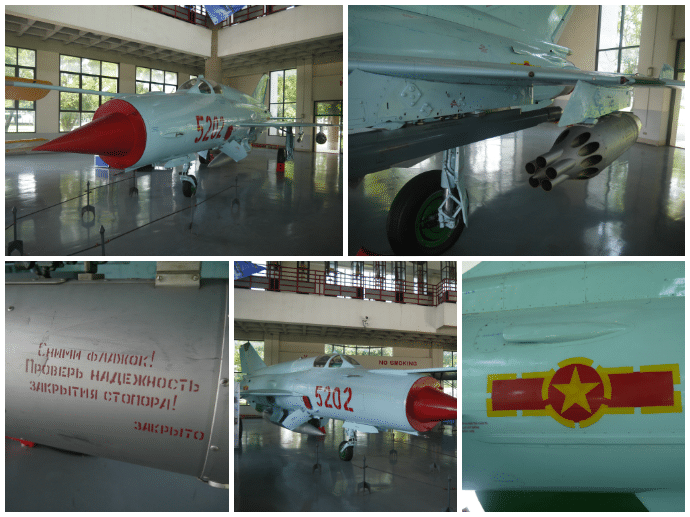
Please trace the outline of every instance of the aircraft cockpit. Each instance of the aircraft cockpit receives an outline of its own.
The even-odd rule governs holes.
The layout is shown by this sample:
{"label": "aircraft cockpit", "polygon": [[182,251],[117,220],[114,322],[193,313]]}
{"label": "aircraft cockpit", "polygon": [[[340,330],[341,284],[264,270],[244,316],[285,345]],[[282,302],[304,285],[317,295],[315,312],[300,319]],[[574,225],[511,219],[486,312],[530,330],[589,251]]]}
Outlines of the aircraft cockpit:
{"label": "aircraft cockpit", "polygon": [[314,367],[338,368],[343,367],[353,367],[360,366],[360,364],[350,356],[335,353],[333,354],[318,356],[314,361]]}
{"label": "aircraft cockpit", "polygon": [[213,93],[218,94],[222,94],[223,90],[222,85],[215,82],[215,81],[199,76],[199,77],[190,79],[181,85],[178,89],[178,91],[185,90],[190,90],[190,92],[194,93],[198,92],[204,94],[209,94]]}

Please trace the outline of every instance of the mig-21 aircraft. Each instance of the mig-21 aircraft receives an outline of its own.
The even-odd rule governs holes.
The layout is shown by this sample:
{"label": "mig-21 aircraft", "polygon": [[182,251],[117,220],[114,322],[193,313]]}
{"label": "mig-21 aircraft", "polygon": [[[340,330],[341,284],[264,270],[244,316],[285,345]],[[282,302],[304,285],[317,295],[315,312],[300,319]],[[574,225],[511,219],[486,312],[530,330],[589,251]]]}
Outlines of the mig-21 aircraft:
{"label": "mig-21 aircraft", "polygon": [[346,440],[339,444],[339,458],[345,461],[352,460],[357,432],[376,433],[392,429],[415,435],[433,429],[440,421],[457,419],[457,399],[441,391],[438,379],[457,379],[457,367],[404,370],[385,369],[367,370],[351,357],[337,353],[308,358],[267,366],[249,342],[240,346],[240,356],[243,378],[240,384],[240,396],[268,418],[270,422],[295,432],[318,436],[324,435],[321,420],[330,418],[344,421],[343,428]]}
{"label": "mig-21 aircraft", "polygon": [[[286,120],[273,120],[263,101],[269,78],[265,73],[251,96],[201,76],[191,79],[180,86],[175,93],[151,92],[143,94],[127,94],[54,86],[42,81],[6,77],[6,98],[29,100],[41,99],[40,90],[49,90],[116,97],[101,105],[95,113],[92,121],[34,149],[34,151],[66,152],[98,155],[111,167],[128,171],[152,164],[168,168],[182,166],[182,185],[184,196],[189,197],[197,190],[196,176],[188,174],[190,165],[198,156],[206,163],[212,151],[215,156],[208,167],[221,165],[231,159],[239,161],[246,157],[258,135],[267,128],[286,129],[286,149],[279,149],[279,162],[282,153],[287,160],[293,159],[294,139],[292,128],[318,127],[333,125]],[[315,138],[320,145],[326,141],[326,135],[319,130]],[[302,130],[298,136],[300,142],[303,135]]]}
{"label": "mig-21 aircraft", "polygon": [[[390,206],[387,222],[387,236],[394,253],[408,255],[443,253],[456,242],[468,221],[469,203],[462,172],[464,145],[552,121],[565,128],[550,149],[526,164],[530,185],[549,190],[566,179],[588,179],[598,174],[635,143],[642,123],[633,113],[618,111],[629,106],[633,87],[681,86],[685,83],[673,80],[673,69],[665,64],[657,78],[628,74],[582,71],[567,60],[571,50],[557,44],[575,6],[459,6],[386,6],[354,5],[349,7],[349,50],[348,71],[349,89],[348,126],[349,177],[351,181],[400,163],[443,151],[442,170],[430,170],[413,177],[399,192]],[[564,110],[550,106],[556,97],[572,94]]]}
{"label": "mig-21 aircraft", "polygon": [[[508,491],[520,491],[527,501],[531,492],[594,492],[634,494],[651,511],[684,511],[685,494],[684,405],[685,369],[685,262],[606,262],[483,262],[463,274],[462,359],[463,432],[462,465],[463,490],[486,491],[487,500],[497,500]],[[564,505],[562,511],[574,510]]]}

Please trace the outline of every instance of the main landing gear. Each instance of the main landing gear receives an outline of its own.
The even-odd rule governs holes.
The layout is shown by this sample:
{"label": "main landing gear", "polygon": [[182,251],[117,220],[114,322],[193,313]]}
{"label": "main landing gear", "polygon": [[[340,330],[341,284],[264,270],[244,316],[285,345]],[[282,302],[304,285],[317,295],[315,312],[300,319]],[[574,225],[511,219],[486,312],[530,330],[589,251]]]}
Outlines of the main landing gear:
{"label": "main landing gear", "polygon": [[464,156],[464,148],[458,147],[443,152],[443,170],[430,170],[416,176],[406,183],[396,196],[389,211],[386,227],[389,242],[394,252],[399,255],[418,255],[439,254],[448,250],[458,239],[467,223],[468,197],[461,169]]}
{"label": "main landing gear", "polygon": [[354,447],[356,440],[356,431],[352,429],[344,428],[345,438],[346,436],[346,441],[341,442],[338,448],[339,456],[341,460],[345,461],[349,461],[352,459],[354,451]]}
{"label": "main landing gear", "polygon": [[197,189],[197,180],[195,176],[187,173],[190,167],[190,162],[186,162],[183,164],[183,168],[181,172],[182,189],[184,197],[191,197],[196,193]]}

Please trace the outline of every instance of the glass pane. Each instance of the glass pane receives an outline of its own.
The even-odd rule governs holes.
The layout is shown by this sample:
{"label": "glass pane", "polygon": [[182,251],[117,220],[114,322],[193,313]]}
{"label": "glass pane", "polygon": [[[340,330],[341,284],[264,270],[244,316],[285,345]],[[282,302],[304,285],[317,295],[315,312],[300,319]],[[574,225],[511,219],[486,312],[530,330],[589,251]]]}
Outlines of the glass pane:
{"label": "glass pane", "polygon": [[79,125],[80,115],[79,113],[67,112],[60,112],[60,131],[63,132],[71,131],[72,130]]}
{"label": "glass pane", "polygon": [[642,10],[643,6],[639,5],[625,5],[625,15],[623,33],[623,46],[629,46],[640,45],[640,40],[642,16]]}
{"label": "glass pane", "polygon": [[79,111],[79,95],[81,94],[76,93],[60,92],[60,111]]}
{"label": "glass pane", "polygon": [[18,107],[21,109],[34,109],[34,101],[18,101]]}
{"label": "glass pane", "polygon": [[82,73],[94,74],[95,75],[100,75],[101,72],[100,61],[83,58],[82,61]]}
{"label": "glass pane", "polygon": [[[15,107],[14,103],[15,101],[10,99],[6,99],[5,102],[5,108],[8,109],[8,108],[11,109]],[[7,113],[6,115],[6,120],[7,118]]]}
{"label": "glass pane", "polygon": [[22,66],[35,67],[35,59],[36,51],[27,49],[18,49],[18,64]]}
{"label": "glass pane", "polygon": [[98,77],[82,75],[82,88],[89,90],[99,90],[99,79]]}
{"label": "glass pane", "polygon": [[35,111],[25,111],[19,110],[19,132],[35,132]]}
{"label": "glass pane", "polygon": [[5,75],[9,77],[15,77],[16,72],[16,68],[13,66],[6,66],[5,69]]}
{"label": "glass pane", "polygon": [[5,122],[6,132],[12,133],[17,132],[17,110],[5,110]]}
{"label": "glass pane", "polygon": [[601,23],[599,35],[599,48],[602,49],[618,47],[620,43],[620,30],[621,6],[609,5],[600,6],[601,12]]}
{"label": "glass pane", "polygon": [[152,82],[150,86],[151,88],[150,92],[151,91],[163,91],[163,86],[159,84],[153,83]]}
{"label": "glass pane", "polygon": [[82,110],[87,111],[94,111],[98,108],[99,104],[99,95],[92,95],[82,94]]}
{"label": "glass pane", "polygon": [[638,72],[639,52],[639,47],[631,49],[624,49],[622,52],[621,68],[620,72],[626,74],[634,74]]}
{"label": "glass pane", "polygon": [[60,70],[63,71],[75,72],[79,73],[81,70],[81,62],[80,58],[71,56],[60,56]]}
{"label": "glass pane", "polygon": [[146,68],[138,67],[136,67],[136,79],[140,81],[150,81],[150,69]]}
{"label": "glass pane", "polygon": [[282,98],[282,83],[283,71],[270,72],[270,103],[281,102],[280,98]]}
{"label": "glass pane", "polygon": [[115,79],[103,78],[101,82],[102,91],[110,92],[115,93],[117,92],[117,79]]}
{"label": "glass pane", "polygon": [[34,79],[34,69],[20,68],[19,71],[19,77],[21,78]]}
{"label": "glass pane", "polygon": [[166,84],[177,85],[177,74],[175,73],[169,72],[165,72],[165,82]]}
{"label": "glass pane", "polygon": [[297,104],[294,103],[290,104],[285,104],[284,107],[284,117],[292,118],[296,118],[296,105]]}
{"label": "glass pane", "polygon": [[85,112],[81,114],[81,124],[82,126],[92,121],[94,113],[85,113]]}
{"label": "glass pane", "polygon": [[170,85],[165,85],[165,93],[174,93],[176,90],[176,86]]}
{"label": "glass pane", "polygon": [[64,73],[60,73],[60,86],[74,88],[79,88],[80,86],[79,79],[79,75]]}
{"label": "glass pane", "polygon": [[5,62],[6,64],[15,65],[17,64],[17,50],[15,47],[11,47],[5,46]]}
{"label": "glass pane", "polygon": [[102,75],[110,77],[118,77],[118,70],[119,66],[117,63],[103,62],[102,65]]}
{"label": "glass pane", "polygon": [[614,50],[610,51],[603,51],[599,52],[598,57],[598,63],[597,70],[605,72],[617,72],[618,60],[618,50]]}
{"label": "glass pane", "polygon": [[136,92],[137,94],[141,94],[145,93],[149,91],[149,83],[140,82],[136,82]]}
{"label": "glass pane", "polygon": [[152,81],[155,82],[163,83],[164,81],[164,71],[160,70],[153,69],[152,72]]}
{"label": "glass pane", "polygon": [[297,96],[296,91],[297,83],[297,79],[296,68],[291,70],[287,70],[285,76],[285,89],[284,94],[286,102],[296,102]]}

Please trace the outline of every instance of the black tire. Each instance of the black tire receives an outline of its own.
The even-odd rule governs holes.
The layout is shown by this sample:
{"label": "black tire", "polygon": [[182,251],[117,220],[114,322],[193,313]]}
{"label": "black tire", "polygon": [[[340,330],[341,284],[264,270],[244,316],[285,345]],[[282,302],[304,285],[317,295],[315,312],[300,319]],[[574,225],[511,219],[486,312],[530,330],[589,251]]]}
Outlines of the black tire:
{"label": "black tire", "polygon": [[[389,242],[396,255],[433,255],[442,253],[455,244],[465,227],[462,216],[460,211],[455,229],[440,228],[438,224],[437,210],[443,201],[444,193],[441,187],[441,170],[430,170],[416,176],[406,183],[396,196],[390,208],[387,220],[386,229]],[[457,191],[453,188],[453,194],[458,197]]]}
{"label": "black tire", "polygon": [[189,175],[188,177],[193,180],[193,184],[188,181],[182,181],[182,188],[184,197],[190,197],[196,193],[197,187],[197,181],[195,175]]}
{"label": "black tire", "polygon": [[353,458],[354,447],[346,447],[343,451],[343,446],[348,442],[344,441],[340,443],[338,450],[340,459],[344,461],[349,461]]}
{"label": "black tire", "polygon": [[286,151],[284,148],[278,148],[277,155],[277,162],[280,163],[285,163],[285,159]]}

